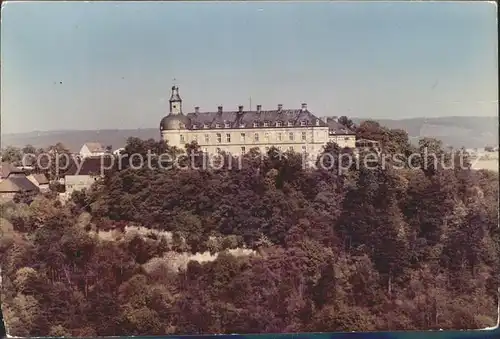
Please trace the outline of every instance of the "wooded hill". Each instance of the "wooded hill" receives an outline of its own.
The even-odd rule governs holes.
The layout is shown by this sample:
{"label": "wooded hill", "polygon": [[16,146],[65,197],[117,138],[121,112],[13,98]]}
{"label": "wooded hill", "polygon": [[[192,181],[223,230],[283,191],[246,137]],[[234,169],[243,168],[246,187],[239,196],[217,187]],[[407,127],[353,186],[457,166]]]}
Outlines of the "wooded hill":
{"label": "wooded hill", "polygon": [[[457,159],[438,140],[424,139],[418,147],[411,145],[404,131],[388,129],[373,123],[359,125],[356,133],[382,141],[385,152],[428,156],[425,148],[446,159],[445,165],[425,166],[420,161],[414,164],[417,168],[396,169],[372,158],[370,165],[353,166],[340,173],[334,169],[303,169],[301,155],[290,153],[280,158],[274,148],[262,159],[252,151],[245,156],[242,168],[213,170],[177,169],[113,169],[89,191],[74,193],[70,201],[63,207],[54,194],[35,197],[20,194],[11,202],[0,206],[3,219],[0,255],[3,276],[2,307],[9,334],[17,336],[92,336],[182,334],[314,332],[485,328],[496,324],[499,280],[500,236],[498,225],[498,173],[447,167]],[[125,147],[128,153],[174,154],[179,151],[161,142],[131,138]],[[181,254],[207,251],[219,254],[214,261],[193,260],[182,266],[174,266],[172,258]],[[324,151],[334,159],[351,151],[329,143]],[[228,249],[251,248],[254,254],[234,255]],[[132,225],[152,230],[148,233],[126,232]],[[199,148],[193,144],[187,149],[201,155]],[[197,167],[203,158],[195,157]]]}

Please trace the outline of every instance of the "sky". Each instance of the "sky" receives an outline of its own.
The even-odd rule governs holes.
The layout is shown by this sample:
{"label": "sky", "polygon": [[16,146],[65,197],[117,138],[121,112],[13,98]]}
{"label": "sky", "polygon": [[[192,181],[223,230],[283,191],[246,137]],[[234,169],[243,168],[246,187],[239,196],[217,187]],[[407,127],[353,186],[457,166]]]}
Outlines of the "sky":
{"label": "sky", "polygon": [[3,2],[1,21],[1,133],[78,129],[122,129],[159,127],[160,119],[167,114],[171,86],[176,83],[183,101],[183,112],[192,112],[194,106],[200,106],[200,111],[216,111],[218,104],[229,110],[261,104],[264,109],[275,109],[279,103],[285,108],[299,108],[303,101],[316,116],[346,116],[364,118],[400,118],[474,115],[493,116],[498,115],[497,5],[492,2],[280,2],[47,2]]}

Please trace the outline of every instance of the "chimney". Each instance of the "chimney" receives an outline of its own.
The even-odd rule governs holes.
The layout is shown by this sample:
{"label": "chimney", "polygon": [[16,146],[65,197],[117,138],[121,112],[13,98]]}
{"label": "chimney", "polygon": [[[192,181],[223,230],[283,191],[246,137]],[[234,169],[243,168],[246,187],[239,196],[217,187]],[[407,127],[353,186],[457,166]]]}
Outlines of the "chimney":
{"label": "chimney", "polygon": [[307,103],[302,103],[301,105],[301,109],[302,111],[306,111],[307,109]]}
{"label": "chimney", "polygon": [[241,113],[243,112],[243,108],[244,106],[243,105],[239,105],[238,108],[238,112]]}
{"label": "chimney", "polygon": [[258,105],[256,106],[257,112],[261,113],[259,112],[261,112],[262,105]]}
{"label": "chimney", "polygon": [[326,116],[321,119],[326,123],[328,123],[329,119],[331,119],[331,117]]}
{"label": "chimney", "polygon": [[194,107],[196,115],[198,112],[199,114],[199,106],[196,106]]}
{"label": "chimney", "polygon": [[278,111],[281,111],[283,107],[283,105],[282,104],[278,104]]}
{"label": "chimney", "polygon": [[223,111],[223,106],[218,106],[218,112],[220,115]]}

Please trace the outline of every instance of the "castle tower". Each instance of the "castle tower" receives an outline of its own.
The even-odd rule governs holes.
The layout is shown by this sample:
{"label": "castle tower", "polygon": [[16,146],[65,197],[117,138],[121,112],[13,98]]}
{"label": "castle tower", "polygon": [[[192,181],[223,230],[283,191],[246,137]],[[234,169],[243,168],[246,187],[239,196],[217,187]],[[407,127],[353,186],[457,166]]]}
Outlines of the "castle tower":
{"label": "castle tower", "polygon": [[169,100],[169,104],[170,114],[172,115],[176,115],[182,113],[182,100],[179,95],[179,88],[175,86],[172,86],[172,91],[171,96]]}

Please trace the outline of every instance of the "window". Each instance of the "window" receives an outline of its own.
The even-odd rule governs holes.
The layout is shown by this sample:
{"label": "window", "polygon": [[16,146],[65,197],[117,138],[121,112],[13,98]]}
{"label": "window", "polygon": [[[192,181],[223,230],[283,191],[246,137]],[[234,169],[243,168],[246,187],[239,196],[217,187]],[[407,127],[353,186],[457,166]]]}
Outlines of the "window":
{"label": "window", "polygon": [[265,135],[265,140],[268,141],[269,141],[269,133],[266,132]]}
{"label": "window", "polygon": [[241,133],[241,138],[240,136],[241,142],[245,142],[245,136],[246,138],[245,133]]}
{"label": "window", "polygon": [[206,153],[208,152],[208,150],[205,146],[205,148],[203,148],[203,152]]}
{"label": "window", "polygon": [[306,152],[306,146],[302,146],[302,151],[305,152]]}
{"label": "window", "polygon": [[220,128],[220,124],[218,123],[216,123],[215,127],[218,128]]}
{"label": "window", "polygon": [[180,135],[180,143],[185,143],[185,139],[184,135]]}
{"label": "window", "polygon": [[277,133],[277,139],[278,141],[282,141],[282,133]]}
{"label": "window", "polygon": [[300,126],[306,126],[306,121],[302,120],[300,124],[302,125]]}
{"label": "window", "polygon": [[264,122],[264,127],[268,127],[268,122]]}
{"label": "window", "polygon": [[293,122],[292,121],[288,121],[287,124],[289,127],[293,126]]}
{"label": "window", "polygon": [[207,124],[203,124],[203,128],[206,129],[208,128],[208,125]]}
{"label": "window", "polygon": [[221,149],[217,147],[216,150],[217,153],[221,153]]}
{"label": "window", "polygon": [[217,142],[220,143],[221,143],[221,134],[219,133],[216,134],[217,138]]}
{"label": "window", "polygon": [[230,123],[229,122],[225,122],[225,128],[229,128],[230,127]]}
{"label": "window", "polygon": [[345,137],[344,140],[347,141],[351,138],[348,137]]}
{"label": "window", "polygon": [[198,140],[198,136],[196,135],[193,136],[193,141],[197,142]]}
{"label": "window", "polygon": [[292,141],[294,140],[294,137],[293,132],[290,132],[289,135],[289,140]]}
{"label": "window", "polygon": [[241,154],[244,154],[245,152],[245,147],[241,147]]}
{"label": "window", "polygon": [[209,134],[205,134],[204,139],[205,139],[205,143],[209,143],[210,139]]}
{"label": "window", "polygon": [[227,133],[226,136],[226,142],[230,143],[231,141],[231,134]]}
{"label": "window", "polygon": [[245,128],[245,124],[244,123],[240,123],[239,127],[241,128]]}
{"label": "window", "polygon": [[197,125],[195,124],[193,124],[192,127],[193,129],[197,129]]}
{"label": "window", "polygon": [[294,147],[292,146],[290,146],[289,149],[289,151],[294,151]]}
{"label": "window", "polygon": [[306,139],[306,132],[302,132],[301,137],[302,141],[305,141]]}
{"label": "window", "polygon": [[258,122],[254,122],[253,125],[253,127],[258,127]]}
{"label": "window", "polygon": [[254,141],[257,142],[259,141],[259,135],[260,134],[256,133],[254,135]]}
{"label": "window", "polygon": [[282,126],[282,122],[281,121],[277,121],[276,124],[277,127],[281,127]]}

